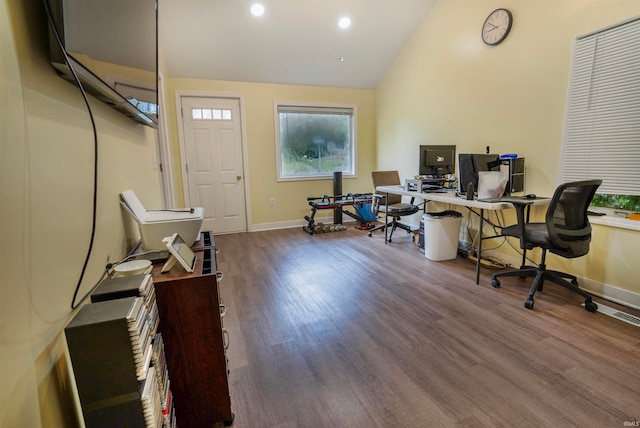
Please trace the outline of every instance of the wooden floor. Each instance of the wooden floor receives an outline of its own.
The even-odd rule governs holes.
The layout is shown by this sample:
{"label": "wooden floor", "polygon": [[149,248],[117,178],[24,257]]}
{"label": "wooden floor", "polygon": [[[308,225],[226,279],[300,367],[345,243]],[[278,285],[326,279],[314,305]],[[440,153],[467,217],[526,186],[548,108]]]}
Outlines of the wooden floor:
{"label": "wooden floor", "polygon": [[483,269],[479,286],[475,284],[475,265],[463,259],[441,262],[427,261],[404,231],[395,232],[393,244],[385,245],[382,232],[370,237],[356,229],[311,236],[298,229],[216,236],[218,267],[224,274],[220,292],[229,310],[223,321],[230,335],[229,359],[231,396],[236,428],[282,427],[622,427],[640,423],[640,328],[599,313],[588,313],[581,305],[584,299],[550,283],[536,298],[534,310],[523,308],[529,280],[505,278],[500,289],[490,287],[490,270]]}

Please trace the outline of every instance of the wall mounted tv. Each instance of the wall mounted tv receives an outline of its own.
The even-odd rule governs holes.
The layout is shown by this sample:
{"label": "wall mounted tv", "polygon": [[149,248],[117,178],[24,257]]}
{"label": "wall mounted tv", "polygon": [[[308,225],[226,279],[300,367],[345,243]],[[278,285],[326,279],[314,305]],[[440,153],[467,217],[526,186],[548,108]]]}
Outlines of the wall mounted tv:
{"label": "wall mounted tv", "polygon": [[49,17],[49,40],[51,62],[62,77],[75,84],[75,79],[65,58],[65,52],[85,91],[136,121],[155,128],[158,122],[157,69],[157,0],[43,0]]}

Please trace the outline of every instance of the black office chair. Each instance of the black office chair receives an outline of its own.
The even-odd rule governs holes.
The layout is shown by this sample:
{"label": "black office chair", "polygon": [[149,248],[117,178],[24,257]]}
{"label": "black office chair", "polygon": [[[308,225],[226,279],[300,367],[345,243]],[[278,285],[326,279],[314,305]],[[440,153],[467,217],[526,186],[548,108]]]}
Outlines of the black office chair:
{"label": "black office chair", "polygon": [[[402,195],[388,195],[381,195],[377,197],[374,206],[374,211],[376,215],[380,212],[385,212],[388,208],[388,214],[391,219],[387,224],[383,224],[369,230],[368,236],[371,237],[373,232],[377,230],[383,230],[388,227],[391,228],[388,237],[388,242],[392,242],[392,236],[397,227],[405,230],[410,234],[415,228],[410,225],[400,222],[401,217],[414,214],[419,211],[420,207],[413,204],[414,199],[411,197],[411,203],[407,204],[402,202]],[[371,175],[374,189],[374,194],[376,193],[375,188],[379,186],[401,185],[398,171],[373,171]]]}
{"label": "black office chair", "polygon": [[[599,308],[592,300],[591,295],[579,288],[576,277],[566,273],[546,269],[545,260],[547,251],[565,258],[575,258],[588,254],[591,237],[591,228],[587,214],[587,210],[594,195],[603,180],[589,180],[562,184],[556,190],[547,209],[544,223],[528,223],[531,201],[513,202],[517,212],[518,224],[503,228],[500,235],[520,238],[520,247],[523,251],[521,269],[496,273],[492,277],[491,285],[495,288],[500,287],[499,276],[535,277],[524,305],[528,310],[534,307],[534,295],[536,291],[542,291],[544,281],[549,280],[579,294],[585,298],[585,309],[593,313]],[[538,266],[526,266],[526,251],[539,246],[542,251],[541,260]]]}

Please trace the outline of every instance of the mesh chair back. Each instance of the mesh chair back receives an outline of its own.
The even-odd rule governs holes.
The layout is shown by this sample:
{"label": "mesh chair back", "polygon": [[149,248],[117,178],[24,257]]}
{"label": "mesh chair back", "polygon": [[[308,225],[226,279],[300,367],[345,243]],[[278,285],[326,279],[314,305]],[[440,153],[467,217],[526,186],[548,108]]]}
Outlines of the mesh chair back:
{"label": "mesh chair back", "polygon": [[591,228],[587,213],[588,208],[602,180],[588,180],[561,184],[556,190],[548,208],[545,220],[550,240],[554,246],[548,249],[553,253],[569,258],[578,257],[588,253],[591,236]]}
{"label": "mesh chair back", "polygon": [[[399,185],[401,184],[398,171],[373,171],[371,174],[374,189],[374,193],[376,193],[375,188],[378,186],[384,186]],[[380,205],[390,205],[397,204],[402,202],[402,195],[394,195],[390,194],[387,201],[384,195],[380,200]]]}

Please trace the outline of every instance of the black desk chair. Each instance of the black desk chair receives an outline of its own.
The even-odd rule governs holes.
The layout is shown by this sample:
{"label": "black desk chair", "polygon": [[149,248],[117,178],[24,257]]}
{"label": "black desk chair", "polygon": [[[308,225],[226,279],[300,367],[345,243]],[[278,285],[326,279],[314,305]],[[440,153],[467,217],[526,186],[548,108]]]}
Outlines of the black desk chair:
{"label": "black desk chair", "polygon": [[[530,277],[535,277],[527,299],[524,305],[527,309],[532,309],[534,305],[534,295],[536,291],[542,291],[544,281],[549,280],[579,294],[585,298],[585,310],[592,312],[597,311],[598,307],[592,300],[591,295],[578,287],[577,278],[570,274],[546,269],[545,260],[547,251],[565,258],[575,258],[588,254],[591,237],[591,228],[587,214],[587,210],[596,191],[603,180],[590,180],[562,184],[556,190],[548,207],[544,223],[528,223],[530,201],[514,202],[519,223],[502,229],[502,235],[520,238],[520,247],[523,251],[522,266],[517,270],[495,273],[492,277],[491,285],[495,288],[500,287],[499,277],[507,276]],[[526,251],[539,246],[542,251],[541,260],[538,266],[525,266],[526,260]]]}
{"label": "black desk chair", "polygon": [[[396,228],[400,228],[410,233],[415,229],[411,226],[400,222],[401,217],[414,214],[420,210],[419,206],[413,204],[414,198],[411,198],[411,203],[407,204],[402,202],[402,196],[389,194],[376,199],[374,207],[374,211],[377,215],[380,211],[385,212],[388,208],[388,215],[392,220],[386,224],[381,225],[369,230],[368,236],[372,237],[372,232],[390,227],[390,233],[388,237],[388,242],[392,242],[392,236]],[[374,194],[376,186],[388,186],[401,184],[398,171],[373,171],[371,175],[374,189]]]}

